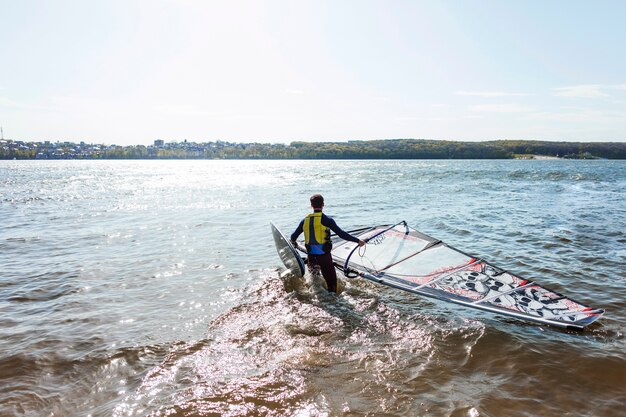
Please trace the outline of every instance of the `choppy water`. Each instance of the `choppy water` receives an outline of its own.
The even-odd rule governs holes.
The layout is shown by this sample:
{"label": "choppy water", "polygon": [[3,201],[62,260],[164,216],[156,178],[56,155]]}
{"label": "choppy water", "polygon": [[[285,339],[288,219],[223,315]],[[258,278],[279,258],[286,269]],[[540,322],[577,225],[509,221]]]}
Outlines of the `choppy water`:
{"label": "choppy water", "polygon": [[[626,402],[626,345],[624,337],[626,314],[626,161],[0,161],[0,416],[184,416],[217,415],[336,416],[623,416]],[[282,270],[268,227],[271,220],[288,233],[308,211],[308,196],[317,191],[326,195],[326,210],[345,229],[403,220],[430,235],[607,312],[603,318],[581,333],[542,327],[426,299],[359,280],[349,281],[341,296],[327,295],[315,281],[279,277]]]}

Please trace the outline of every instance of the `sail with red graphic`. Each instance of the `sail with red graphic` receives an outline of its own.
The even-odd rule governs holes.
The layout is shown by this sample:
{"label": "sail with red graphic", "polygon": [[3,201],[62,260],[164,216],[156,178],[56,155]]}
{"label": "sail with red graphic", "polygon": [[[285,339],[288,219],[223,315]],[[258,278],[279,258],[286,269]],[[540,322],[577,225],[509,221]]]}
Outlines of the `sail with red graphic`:
{"label": "sail with red graphic", "polygon": [[482,259],[471,256],[408,226],[405,221],[392,226],[386,225],[351,231],[352,234],[367,242],[365,248],[358,248],[355,243],[342,240],[335,236],[332,253],[335,264],[348,277],[362,277],[375,282],[421,295],[516,318],[565,328],[582,329],[602,316],[605,310],[592,308],[544,287],[539,284],[497,267]]}

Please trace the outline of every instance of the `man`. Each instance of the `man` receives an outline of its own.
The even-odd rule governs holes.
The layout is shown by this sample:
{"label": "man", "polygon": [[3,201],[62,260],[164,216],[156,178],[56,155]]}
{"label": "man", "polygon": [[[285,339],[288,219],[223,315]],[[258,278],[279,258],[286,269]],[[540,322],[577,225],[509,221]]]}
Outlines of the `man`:
{"label": "man", "polygon": [[338,235],[342,239],[358,243],[359,247],[365,245],[365,242],[357,238],[342,230],[332,218],[322,213],[324,202],[323,196],[318,193],[310,197],[311,205],[314,212],[306,216],[300,223],[297,228],[291,236],[291,240],[294,245],[296,240],[303,231],[305,238],[305,244],[308,255],[308,260],[309,268],[319,267],[326,282],[329,292],[337,293],[337,277],[331,254],[332,244],[330,237],[331,230]]}

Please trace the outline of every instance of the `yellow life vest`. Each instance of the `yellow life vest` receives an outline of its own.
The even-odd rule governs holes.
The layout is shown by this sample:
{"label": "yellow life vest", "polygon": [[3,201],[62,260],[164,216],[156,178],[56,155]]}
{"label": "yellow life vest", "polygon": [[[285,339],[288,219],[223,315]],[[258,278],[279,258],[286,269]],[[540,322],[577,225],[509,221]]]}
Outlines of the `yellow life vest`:
{"label": "yellow life vest", "polygon": [[330,229],[321,223],[322,215],[322,211],[312,213],[306,216],[304,220],[303,229],[305,240],[305,245],[309,253],[316,255],[330,252],[332,248],[332,244],[330,238]]}

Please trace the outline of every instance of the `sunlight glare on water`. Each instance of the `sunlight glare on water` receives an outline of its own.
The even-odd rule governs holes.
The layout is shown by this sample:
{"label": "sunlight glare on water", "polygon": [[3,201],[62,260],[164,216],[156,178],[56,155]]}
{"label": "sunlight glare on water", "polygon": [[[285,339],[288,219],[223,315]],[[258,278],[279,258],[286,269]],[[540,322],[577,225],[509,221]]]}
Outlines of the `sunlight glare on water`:
{"label": "sunlight glare on water", "polygon": [[[622,161],[4,161],[0,162],[0,387],[0,415],[35,416],[98,415],[132,416],[271,415],[563,416],[619,416],[626,400],[625,316],[626,164]],[[288,235],[309,210],[309,195],[319,192],[325,195],[327,212],[345,229],[406,221],[421,231],[585,303],[606,310],[605,317],[582,332],[561,331],[433,301],[358,279],[347,281],[341,295],[330,295],[308,274],[303,281],[285,274],[272,242],[270,220]]]}

